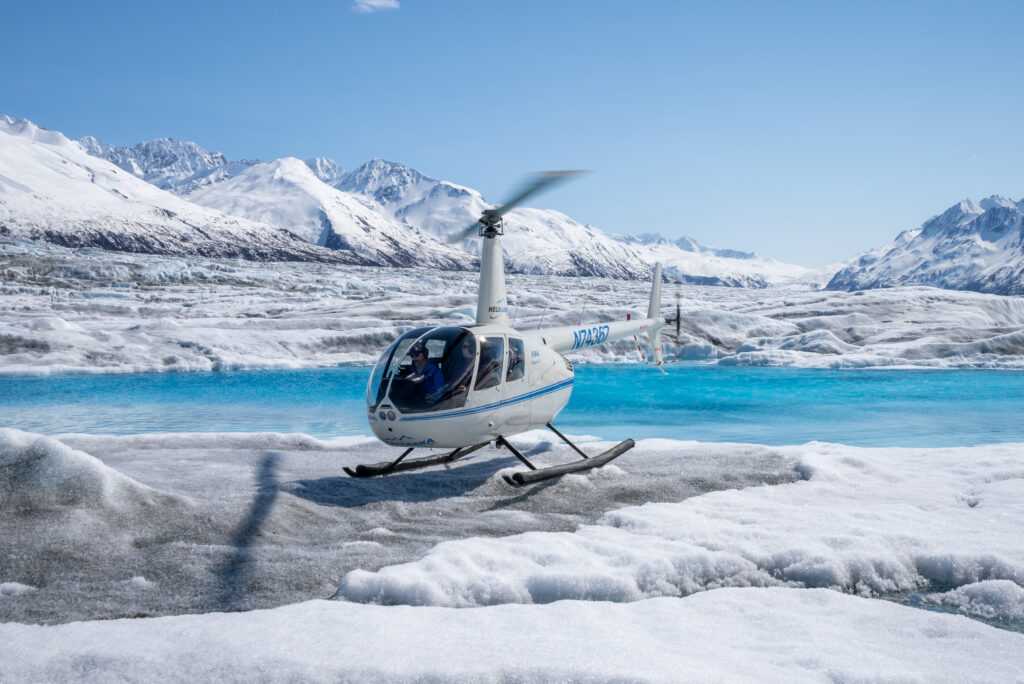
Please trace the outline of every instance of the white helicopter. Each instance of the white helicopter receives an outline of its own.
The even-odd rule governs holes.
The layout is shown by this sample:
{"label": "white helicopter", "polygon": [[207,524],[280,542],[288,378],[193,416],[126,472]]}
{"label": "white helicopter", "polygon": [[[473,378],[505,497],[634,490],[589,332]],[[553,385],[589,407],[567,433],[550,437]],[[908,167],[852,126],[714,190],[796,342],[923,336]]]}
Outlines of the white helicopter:
{"label": "white helicopter", "polygon": [[[369,477],[453,462],[491,443],[509,449],[529,470],[503,476],[510,485],[520,486],[604,465],[635,445],[630,438],[595,457],[589,457],[551,424],[554,418],[568,403],[574,383],[573,366],[562,354],[643,333],[649,336],[655,365],[663,363],[659,331],[667,322],[660,314],[661,264],[655,266],[650,302],[646,318],[591,325],[570,326],[530,331],[516,330],[510,326],[501,247],[502,216],[530,196],[578,171],[541,173],[511,201],[485,211],[479,220],[454,239],[462,240],[476,232],[482,239],[481,262],[476,325],[424,327],[405,332],[387,348],[373,369],[367,387],[367,417],[373,433],[386,444],[406,449],[396,460],[344,469],[351,477]],[[583,457],[575,462],[538,469],[507,440],[509,436],[546,426]],[[405,460],[415,448],[455,449],[447,454]]]}

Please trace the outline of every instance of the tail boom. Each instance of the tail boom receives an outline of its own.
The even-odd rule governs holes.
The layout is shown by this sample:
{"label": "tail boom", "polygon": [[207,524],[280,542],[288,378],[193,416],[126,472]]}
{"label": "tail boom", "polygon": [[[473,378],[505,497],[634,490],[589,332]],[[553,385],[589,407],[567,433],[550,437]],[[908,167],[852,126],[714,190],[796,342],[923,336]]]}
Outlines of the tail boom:
{"label": "tail boom", "polygon": [[650,302],[646,319],[641,319],[581,326],[568,326],[541,331],[539,334],[543,342],[563,354],[636,335],[640,333],[647,333],[652,349],[652,357],[655,364],[659,365],[663,363],[663,358],[660,340],[660,330],[667,322],[660,316],[662,264],[656,263],[654,272]]}

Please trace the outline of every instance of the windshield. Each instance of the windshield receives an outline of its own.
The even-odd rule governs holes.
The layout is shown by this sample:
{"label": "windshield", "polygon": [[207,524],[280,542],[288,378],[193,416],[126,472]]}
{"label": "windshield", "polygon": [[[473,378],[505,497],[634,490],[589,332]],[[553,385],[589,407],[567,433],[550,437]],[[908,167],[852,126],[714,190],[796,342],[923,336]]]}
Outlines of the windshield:
{"label": "windshield", "polygon": [[[421,327],[406,332],[393,342],[379,359],[372,372],[367,387],[366,398],[367,406],[374,411],[383,399],[392,374],[397,364],[391,363],[397,352],[399,357],[405,354],[414,341],[431,328]],[[385,374],[385,369],[389,370]]]}
{"label": "windshield", "polygon": [[465,404],[477,356],[477,339],[467,329],[456,327],[441,327],[430,331],[408,345],[397,347],[389,363],[387,375],[392,380],[387,395],[392,404],[404,413],[438,411],[461,407]]}

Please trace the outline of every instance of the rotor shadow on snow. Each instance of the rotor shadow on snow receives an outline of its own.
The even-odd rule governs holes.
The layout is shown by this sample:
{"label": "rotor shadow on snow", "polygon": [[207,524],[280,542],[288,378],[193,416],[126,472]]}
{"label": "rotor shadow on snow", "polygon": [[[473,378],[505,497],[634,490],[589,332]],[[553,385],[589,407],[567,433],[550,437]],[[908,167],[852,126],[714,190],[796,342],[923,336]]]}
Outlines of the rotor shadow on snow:
{"label": "rotor shadow on snow", "polygon": [[280,457],[276,452],[266,452],[260,462],[256,478],[257,490],[246,516],[239,525],[230,543],[234,549],[229,560],[218,573],[218,599],[217,604],[223,611],[244,610],[249,578],[256,563],[254,551],[252,546],[272,508],[279,491],[277,473]]}

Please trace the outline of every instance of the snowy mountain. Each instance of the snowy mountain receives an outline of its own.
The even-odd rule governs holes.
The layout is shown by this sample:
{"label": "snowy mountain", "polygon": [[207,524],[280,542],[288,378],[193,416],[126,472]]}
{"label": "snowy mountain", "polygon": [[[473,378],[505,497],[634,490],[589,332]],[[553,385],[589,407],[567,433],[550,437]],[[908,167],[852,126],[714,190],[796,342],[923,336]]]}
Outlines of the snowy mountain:
{"label": "snowy mountain", "polygon": [[374,158],[332,184],[338,189],[363,196],[373,201],[376,208],[382,213],[436,235],[445,238],[471,225],[490,206],[477,191],[445,181],[432,179],[407,166]]}
{"label": "snowy mountain", "polygon": [[193,142],[177,141],[167,138],[139,143],[131,147],[121,147],[102,143],[90,135],[78,141],[87,153],[111,162],[126,171],[162,189],[181,195],[185,195],[200,188],[223,181],[257,162],[246,160],[230,162],[219,152],[211,153]]}
{"label": "snowy mountain", "polygon": [[[427,176],[408,166],[375,158],[348,173],[330,158],[313,158],[304,162],[312,177],[305,176],[293,161],[273,167],[250,161],[228,162],[221,153],[211,153],[194,143],[160,139],[126,148],[106,145],[92,138],[79,141],[87,151],[116,163],[130,173],[188,199],[242,217],[265,221],[288,228],[311,242],[335,248],[351,249],[376,263],[409,264],[409,238],[431,246],[429,262],[442,266],[453,258],[466,267],[445,243],[448,238],[472,224],[489,205],[477,190]],[[814,271],[734,250],[709,248],[688,237],[673,242],[659,236],[613,236],[556,211],[520,208],[506,215],[504,240],[506,267],[510,272],[648,279],[654,261],[663,261],[666,276],[680,282],[739,287],[763,287],[785,285],[820,287],[836,269]],[[479,239],[469,239],[462,247],[473,256],[479,254]],[[311,184],[313,178],[341,193],[329,195]],[[442,242],[427,242],[410,227],[436,237]],[[336,239],[325,233],[322,214],[328,218]],[[253,197],[231,197],[233,193],[255,192]]]}
{"label": "snowy mountain", "polygon": [[660,235],[647,233],[636,236],[628,235],[616,236],[616,239],[637,251],[648,262],[662,262],[665,276],[682,283],[736,287],[760,288],[783,285],[802,286],[816,288],[827,282],[837,267],[828,267],[816,270],[762,258],[755,254],[728,249],[722,249],[704,246],[692,238],[685,236],[673,241]]}
{"label": "snowy mountain", "polygon": [[[672,243],[659,235],[612,236],[590,225],[584,225],[557,211],[521,208],[511,211],[505,218],[503,245],[508,269],[523,273],[614,277],[629,279],[650,277],[652,263],[662,261],[667,278],[687,283],[741,287],[762,287],[785,284],[819,287],[834,273],[835,268],[817,271],[760,258],[751,253],[705,247],[690,238],[682,238]],[[447,237],[472,224],[484,209],[490,206],[477,191],[445,181],[437,181],[409,167],[375,158],[339,180],[334,187],[365,196],[380,212],[442,237]],[[479,254],[479,240],[470,240],[467,249]]]}
{"label": "snowy mountain", "polygon": [[380,214],[357,196],[340,191],[323,183],[305,162],[294,158],[285,158],[269,163],[254,164],[236,176],[192,192],[187,198],[200,205],[218,209],[226,213],[285,228],[313,244],[354,253],[367,263],[398,266],[418,265],[446,270],[460,270],[473,265],[474,260],[464,252],[441,242],[415,228]]}
{"label": "snowy mountain", "polygon": [[75,247],[92,247],[142,253],[236,257],[259,260],[292,260],[367,263],[355,254],[334,252],[312,245],[286,230],[230,216],[216,210],[200,207],[135,177],[111,163],[88,154],[79,143],[72,142],[59,133],[42,129],[27,121],[4,116],[0,118],[0,237],[25,238]]}
{"label": "snowy mountain", "polygon": [[866,253],[835,275],[827,285],[827,289],[847,291],[906,285],[925,285],[948,289],[965,290],[1008,295],[1024,295],[1024,200],[1016,202],[1001,196],[992,196],[979,203],[967,199],[951,207],[943,213],[930,219],[918,228],[901,233],[892,244]]}
{"label": "snowy mountain", "polygon": [[[503,245],[506,267],[511,272],[538,274],[611,277],[622,279],[648,279],[653,268],[640,254],[593,227],[583,225],[558,211],[518,208],[505,215]],[[445,240],[474,223],[484,210],[491,207],[476,190],[430,178],[410,167],[379,159],[374,159],[338,179],[334,187],[362,198],[380,214],[405,223]],[[480,255],[480,240],[472,237],[463,244],[472,255]]]}
{"label": "snowy mountain", "polygon": [[316,157],[305,161],[305,163],[319,180],[329,185],[334,185],[347,173],[333,159]]}

